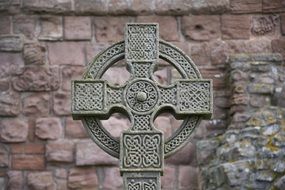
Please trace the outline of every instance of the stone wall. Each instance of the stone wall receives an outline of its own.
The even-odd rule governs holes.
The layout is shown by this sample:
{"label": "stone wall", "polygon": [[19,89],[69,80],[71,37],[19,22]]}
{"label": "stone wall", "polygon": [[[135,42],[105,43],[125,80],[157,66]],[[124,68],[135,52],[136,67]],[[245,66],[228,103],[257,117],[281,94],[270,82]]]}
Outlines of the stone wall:
{"label": "stone wall", "polygon": [[[72,120],[70,110],[70,83],[72,79],[80,78],[86,66],[96,54],[113,43],[123,39],[125,22],[158,22],[160,26],[160,37],[179,47],[189,55],[200,69],[204,78],[214,79],[214,115],[212,120],[202,122],[196,130],[190,143],[175,155],[166,161],[165,175],[162,179],[163,190],[230,189],[253,188],[261,189],[274,187],[284,189],[284,161],[284,123],[283,116],[284,98],[282,59],[279,55],[269,53],[278,53],[285,56],[285,11],[284,0],[210,0],[206,1],[190,0],[107,0],[0,0],[0,189],[18,190],[37,189],[97,189],[112,190],[121,189],[122,183],[118,169],[118,161],[105,153],[94,144],[87,135],[80,122]],[[103,121],[105,128],[116,137],[123,130],[129,127],[128,119],[116,113],[109,120]],[[157,72],[153,74],[158,82],[165,84],[180,77],[171,65],[161,62]],[[115,84],[120,84],[127,80],[129,74],[121,64],[117,64],[105,74],[104,78]],[[154,123],[168,136],[178,127],[181,122],[168,115],[160,115]],[[267,55],[244,56],[228,59],[229,55],[237,53],[268,53]]]}

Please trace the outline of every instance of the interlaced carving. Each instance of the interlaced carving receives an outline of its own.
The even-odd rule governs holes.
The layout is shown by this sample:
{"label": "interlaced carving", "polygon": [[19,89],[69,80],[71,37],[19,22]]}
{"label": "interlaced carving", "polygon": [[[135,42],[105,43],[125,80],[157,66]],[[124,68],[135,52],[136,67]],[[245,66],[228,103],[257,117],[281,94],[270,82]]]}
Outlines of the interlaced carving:
{"label": "interlaced carving", "polygon": [[157,189],[157,185],[156,180],[152,178],[148,179],[144,179],[144,181],[139,181],[134,178],[132,180],[132,178],[128,180],[127,184],[128,190],[155,190]]}
{"label": "interlaced carving", "polygon": [[208,82],[201,82],[197,81],[193,82],[186,81],[184,82],[180,82],[179,85],[179,96],[178,100],[180,111],[197,110],[200,112],[205,111],[209,111],[210,109],[211,103],[209,102],[210,100],[210,83]]}
{"label": "interlaced carving", "polygon": [[154,25],[140,25],[132,24],[127,26],[127,35],[126,44],[127,42],[126,51],[126,59],[129,61],[149,61],[154,60],[158,58],[158,51],[157,46],[158,42],[157,31],[157,27],[154,23]]}
{"label": "interlaced carving", "polygon": [[[155,106],[158,101],[158,93],[157,89],[152,82],[151,82],[147,80],[138,80],[134,82],[128,87],[127,86],[126,95],[126,99],[127,103],[130,107],[132,109],[138,112],[145,112],[150,110]],[[140,101],[137,99],[138,95],[138,93],[145,93],[146,97],[147,98],[143,101]]]}
{"label": "interlaced carving", "polygon": [[74,98],[75,103],[74,110],[79,111],[87,111],[102,110],[103,108],[103,98],[104,88],[103,83],[76,83],[76,84],[74,87],[75,100]]}
{"label": "interlaced carving", "polygon": [[174,105],[178,104],[177,103],[177,88],[173,87],[171,88],[160,88],[161,100],[161,104],[169,104],[167,103]]}
{"label": "interlaced carving", "polygon": [[133,63],[132,65],[134,69],[134,77],[141,78],[149,78],[150,74],[149,72],[151,64],[152,63]]}
{"label": "interlaced carving", "polygon": [[145,134],[145,133],[141,135],[137,134],[124,134],[123,138],[124,154],[124,161],[123,159],[124,168],[159,168],[161,165],[161,136],[158,134]]}
{"label": "interlaced carving", "polygon": [[122,102],[122,99],[123,89],[119,88],[109,88],[111,87],[107,88],[107,105],[110,105],[120,103]]}
{"label": "interlaced carving", "polygon": [[134,115],[134,127],[133,125],[132,130],[137,131],[144,131],[151,130],[150,117],[150,115]]}

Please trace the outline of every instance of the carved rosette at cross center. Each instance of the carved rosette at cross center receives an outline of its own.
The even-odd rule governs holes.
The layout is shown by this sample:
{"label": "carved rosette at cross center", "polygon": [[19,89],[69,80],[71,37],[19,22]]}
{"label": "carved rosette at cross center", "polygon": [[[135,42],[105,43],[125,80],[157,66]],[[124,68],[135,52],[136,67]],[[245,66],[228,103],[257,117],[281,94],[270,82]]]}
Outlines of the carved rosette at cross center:
{"label": "carved rosette at cross center", "polygon": [[[75,119],[83,119],[84,126],[88,129],[95,142],[104,149],[114,150],[119,153],[121,174],[123,175],[124,189],[131,190],[142,190],[146,189],[157,190],[161,189],[160,175],[163,173],[164,158],[165,152],[170,151],[179,147],[183,144],[199,120],[200,116],[210,117],[212,112],[212,85],[210,80],[199,79],[200,75],[198,71],[182,57],[179,56],[177,68],[183,68],[190,73],[180,72],[185,73],[184,79],[178,80],[169,86],[160,86],[151,76],[160,54],[164,51],[177,56],[179,52],[175,52],[169,46],[159,50],[158,24],[127,24],[125,35],[125,59],[128,65],[128,68],[131,73],[131,78],[125,85],[118,87],[112,86],[105,81],[98,78],[91,80],[91,75],[100,75],[94,71],[98,68],[104,70],[104,65],[92,65],[86,75],[84,80],[73,81],[72,88],[72,114]],[[130,129],[121,133],[120,145],[101,128],[97,118],[108,118],[112,110],[123,110],[128,113],[132,124]],[[175,116],[182,118],[187,118],[185,124],[171,141],[164,142],[163,133],[153,127],[153,121],[157,112],[164,110],[169,111],[170,107],[174,112]],[[118,51],[121,45],[117,45],[114,51]],[[96,59],[101,64],[102,60],[100,56]],[[186,78],[190,76],[197,76],[192,79]]]}

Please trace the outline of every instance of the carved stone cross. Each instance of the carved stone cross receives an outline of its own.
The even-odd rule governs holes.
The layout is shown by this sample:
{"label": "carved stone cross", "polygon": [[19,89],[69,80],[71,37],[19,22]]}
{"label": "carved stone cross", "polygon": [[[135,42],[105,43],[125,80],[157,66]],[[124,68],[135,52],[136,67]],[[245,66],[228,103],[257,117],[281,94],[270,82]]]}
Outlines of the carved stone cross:
{"label": "carved stone cross", "polygon": [[[104,150],[111,155],[120,159],[120,170],[123,177],[124,185],[124,189],[131,190],[156,190],[161,189],[160,177],[163,173],[164,159],[172,154],[179,148],[186,143],[191,133],[202,117],[210,118],[212,113],[212,81],[201,79],[201,75],[193,62],[179,49],[163,41],[159,41],[158,24],[140,24],[134,23],[126,25],[125,34],[125,41],[115,44],[104,51],[95,58],[84,75],[83,80],[77,80],[72,82],[72,114],[74,119],[81,119],[85,127],[90,134],[93,140]],[[120,140],[115,139],[101,126],[100,119],[107,119],[112,112],[122,112],[128,115],[132,125],[130,129],[121,134]],[[122,86],[118,87],[110,85],[104,80],[100,79],[105,71],[114,63],[125,58],[132,78]],[[151,77],[159,58],[163,59],[173,65],[179,72],[183,78],[168,86],[163,86],[158,83]],[[163,133],[155,128],[153,122],[156,116],[162,112],[171,112],[177,118],[185,120],[180,128],[169,138],[164,140]]]}

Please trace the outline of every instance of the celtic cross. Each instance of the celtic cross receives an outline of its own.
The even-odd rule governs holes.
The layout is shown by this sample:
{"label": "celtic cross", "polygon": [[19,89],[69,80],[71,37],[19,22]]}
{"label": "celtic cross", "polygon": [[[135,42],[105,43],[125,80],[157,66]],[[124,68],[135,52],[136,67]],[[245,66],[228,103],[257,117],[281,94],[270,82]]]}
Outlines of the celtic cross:
{"label": "celtic cross", "polygon": [[[153,190],[161,189],[160,177],[163,173],[164,159],[172,154],[179,148],[186,143],[192,131],[202,118],[207,118],[211,117],[212,111],[212,85],[211,80],[207,80],[201,79],[201,75],[195,65],[190,58],[177,48],[163,41],[159,41],[158,24],[143,24],[134,23],[126,25],[125,34],[125,41],[113,45],[98,55],[90,65],[82,80],[76,80],[72,82],[72,114],[74,119],[81,119],[85,127],[95,142],[104,150],[111,155],[120,159],[120,170],[123,177],[124,189],[129,190],[142,190],[146,189]],[[129,129],[123,132],[119,140],[110,135],[101,125],[100,120],[108,118],[112,112],[122,112],[128,115],[132,125]],[[152,75],[159,58],[163,59],[171,64],[179,71],[183,79],[179,80],[168,86],[163,86],[159,84],[153,79]],[[113,86],[104,80],[100,79],[106,70],[116,62],[124,58],[132,77],[122,86]],[[153,121],[160,112],[171,112],[176,118],[185,119],[180,128],[169,139],[164,139],[163,133],[154,127]]]}

